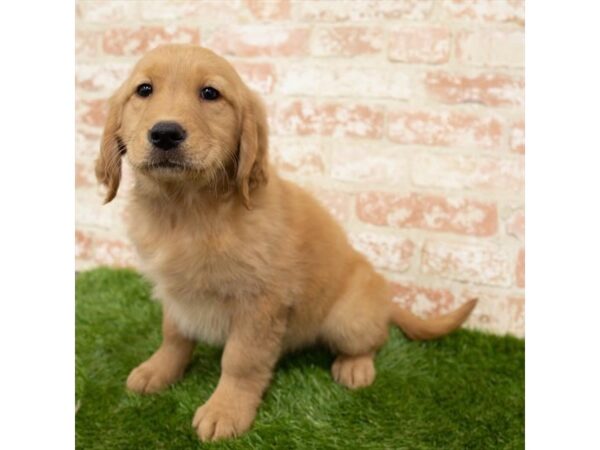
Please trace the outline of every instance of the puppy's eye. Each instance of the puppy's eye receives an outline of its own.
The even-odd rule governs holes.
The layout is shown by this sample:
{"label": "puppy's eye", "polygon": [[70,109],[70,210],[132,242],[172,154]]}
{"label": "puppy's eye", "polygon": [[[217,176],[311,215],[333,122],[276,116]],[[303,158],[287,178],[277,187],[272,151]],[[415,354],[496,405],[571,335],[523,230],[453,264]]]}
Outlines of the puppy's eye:
{"label": "puppy's eye", "polygon": [[202,99],[212,101],[218,99],[220,95],[219,91],[214,88],[210,87],[205,87],[201,89],[200,95]]}
{"label": "puppy's eye", "polygon": [[138,86],[136,90],[137,95],[141,97],[146,97],[150,96],[153,90],[152,85],[151,85],[147,83],[143,83]]}

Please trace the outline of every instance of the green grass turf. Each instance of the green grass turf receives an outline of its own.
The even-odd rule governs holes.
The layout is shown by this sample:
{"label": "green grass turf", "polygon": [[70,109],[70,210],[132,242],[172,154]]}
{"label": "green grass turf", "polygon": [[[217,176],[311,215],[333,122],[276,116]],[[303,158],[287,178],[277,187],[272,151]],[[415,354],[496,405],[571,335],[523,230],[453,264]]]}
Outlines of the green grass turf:
{"label": "green grass turf", "polygon": [[[524,341],[462,330],[438,341],[412,343],[394,328],[390,339],[376,358],[377,376],[373,386],[352,392],[333,382],[330,375],[332,355],[321,349],[311,349],[285,357],[279,364],[272,384],[267,392],[251,431],[239,439],[204,445],[211,448],[252,449],[274,448],[330,449],[491,449],[524,447]],[[79,274],[76,283],[76,398],[79,408],[76,414],[76,443],[78,449],[192,449],[202,447],[190,423],[195,411],[210,395],[219,377],[220,349],[199,345],[185,379],[163,393],[143,397],[127,392],[124,386],[128,373],[156,349],[160,341],[160,306],[150,298],[150,285],[134,272],[127,270],[98,269]]]}

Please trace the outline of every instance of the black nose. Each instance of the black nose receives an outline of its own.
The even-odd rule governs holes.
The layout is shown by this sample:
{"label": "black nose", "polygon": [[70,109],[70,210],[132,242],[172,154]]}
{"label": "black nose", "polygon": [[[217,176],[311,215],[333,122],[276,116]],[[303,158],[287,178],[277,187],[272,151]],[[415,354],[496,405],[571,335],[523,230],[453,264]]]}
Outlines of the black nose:
{"label": "black nose", "polygon": [[154,146],[164,150],[170,150],[175,148],[185,140],[186,136],[186,131],[176,122],[165,122],[157,122],[148,132],[148,139]]}

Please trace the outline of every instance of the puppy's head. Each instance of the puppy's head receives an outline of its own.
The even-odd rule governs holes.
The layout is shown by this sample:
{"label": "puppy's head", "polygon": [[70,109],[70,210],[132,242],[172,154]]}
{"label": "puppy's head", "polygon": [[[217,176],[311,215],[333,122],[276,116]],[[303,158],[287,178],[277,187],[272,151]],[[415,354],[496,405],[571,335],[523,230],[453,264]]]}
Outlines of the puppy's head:
{"label": "puppy's head", "polygon": [[267,180],[267,126],[264,108],[258,97],[247,88],[229,63],[209,50],[190,45],[167,45],[149,52],[138,62],[130,76],[111,98],[99,156],[96,162],[96,177],[108,190],[105,201],[109,202],[115,197],[120,183],[122,158],[126,157],[134,170],[156,183],[195,183],[201,186],[209,186],[217,180],[225,179],[235,183],[245,205],[250,208],[250,191]]}

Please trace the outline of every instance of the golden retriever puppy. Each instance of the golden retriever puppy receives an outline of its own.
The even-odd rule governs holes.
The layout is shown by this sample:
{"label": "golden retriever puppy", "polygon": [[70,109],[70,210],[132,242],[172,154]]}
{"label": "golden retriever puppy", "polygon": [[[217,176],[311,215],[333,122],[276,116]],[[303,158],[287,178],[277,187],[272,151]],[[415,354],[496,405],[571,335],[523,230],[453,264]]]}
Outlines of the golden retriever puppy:
{"label": "golden retriever puppy", "polygon": [[393,303],[387,283],[349,243],[341,227],[311,195],[292,183],[281,179],[268,164],[268,130],[265,110],[259,98],[245,85],[229,62],[206,49],[185,45],[167,45],[151,51],[138,62],[130,76],[112,97],[95,174],[107,189],[106,203],[114,199],[119,186],[123,156],[134,170],[135,182],[128,210],[130,236],[141,258],[142,270],[152,282],[163,309],[163,342],[156,352],[128,375],[127,388],[138,393],[151,393],[165,388],[183,375],[197,340],[224,346],[221,376],[213,395],[197,410],[192,423],[202,441],[238,436],[250,428],[279,356],[288,351],[319,343],[328,346],[336,356],[331,370],[335,381],[352,389],[370,385],[375,378],[374,356],[386,341],[390,322],[399,326],[410,339],[429,339],[444,335],[461,325],[475,305],[474,299],[447,316],[425,322]]}

